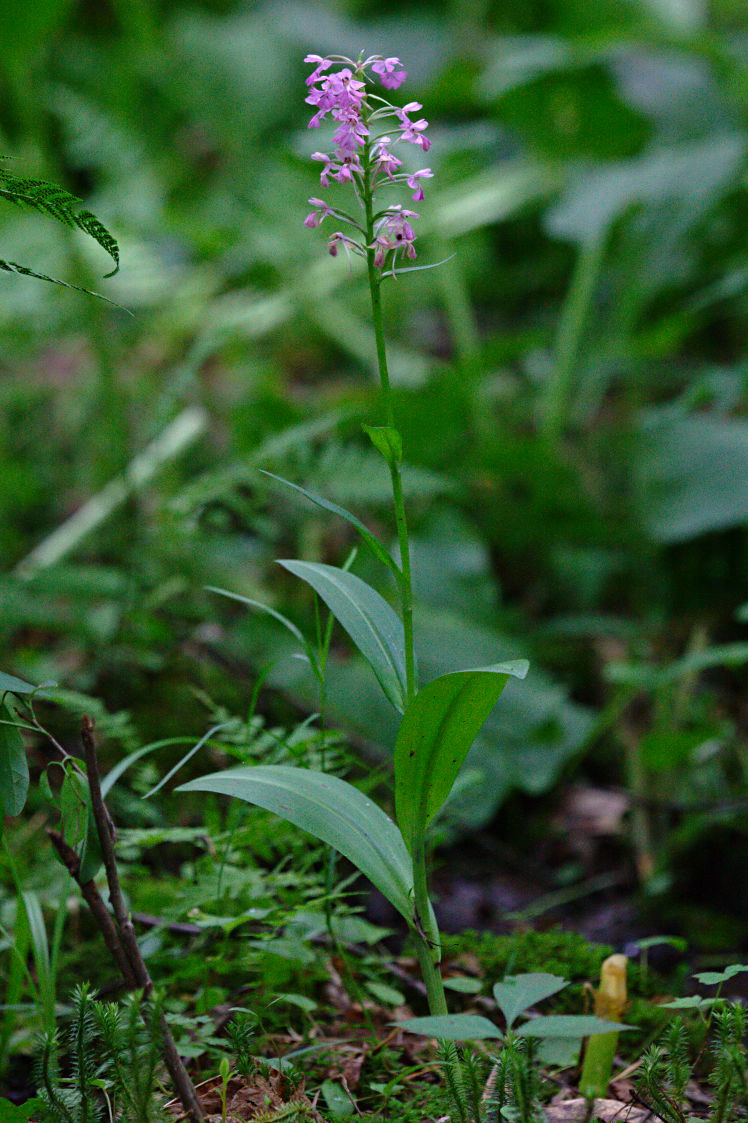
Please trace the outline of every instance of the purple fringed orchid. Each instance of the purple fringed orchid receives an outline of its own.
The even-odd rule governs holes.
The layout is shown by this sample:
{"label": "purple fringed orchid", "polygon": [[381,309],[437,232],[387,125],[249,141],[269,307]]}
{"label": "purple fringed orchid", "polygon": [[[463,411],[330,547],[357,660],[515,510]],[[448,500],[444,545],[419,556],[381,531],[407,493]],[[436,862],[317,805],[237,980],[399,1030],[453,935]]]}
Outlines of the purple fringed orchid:
{"label": "purple fringed orchid", "polygon": [[335,257],[339,246],[369,258],[376,269],[395,271],[396,263],[416,258],[415,235],[410,220],[419,215],[396,204],[375,212],[374,200],[379,189],[402,183],[412,192],[413,201],[418,202],[424,199],[423,181],[434,177],[431,168],[425,168],[411,172],[403,169],[403,162],[392,148],[403,141],[427,152],[431,142],[424,133],[429,123],[423,118],[413,118],[423,107],[416,101],[401,107],[394,106],[376,90],[375,81],[387,90],[395,90],[407,79],[407,73],[398,58],[375,55],[355,61],[338,55],[324,57],[309,53],[304,61],[315,66],[306,82],[309,91],[305,101],[316,110],[308,123],[310,128],[317,128],[328,121],[335,125],[332,152],[314,151],[312,159],[321,163],[320,181],[323,188],[329,188],[332,181],[352,184],[363,215],[362,223],[315,197],[309,200],[314,209],[304,220],[304,225],[313,228],[332,215],[352,225],[364,237],[360,238],[335,231],[328,243],[330,253]]}

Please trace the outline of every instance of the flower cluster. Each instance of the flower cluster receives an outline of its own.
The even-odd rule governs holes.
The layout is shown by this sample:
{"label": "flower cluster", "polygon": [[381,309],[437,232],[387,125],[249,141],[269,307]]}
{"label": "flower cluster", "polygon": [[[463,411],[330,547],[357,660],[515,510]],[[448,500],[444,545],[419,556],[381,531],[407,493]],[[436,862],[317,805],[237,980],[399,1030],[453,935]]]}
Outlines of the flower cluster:
{"label": "flower cluster", "polygon": [[[427,120],[415,116],[423,107],[417,102],[410,102],[403,107],[396,107],[370,89],[373,75],[386,90],[396,90],[406,79],[407,75],[398,58],[375,55],[355,62],[342,56],[321,57],[310,53],[304,61],[315,65],[306,81],[309,91],[306,101],[316,110],[309,122],[310,129],[329,121],[335,125],[333,153],[313,152],[312,159],[321,163],[320,183],[326,189],[334,182],[352,184],[364,216],[363,224],[347,213],[313,196],[309,201],[314,209],[305,219],[306,227],[316,227],[327,217],[337,218],[351,225],[363,236],[361,240],[336,231],[329,240],[330,253],[335,255],[340,245],[363,255],[373,252],[375,266],[382,270],[388,263],[393,271],[398,258],[415,259],[414,232],[409,220],[420,216],[415,212],[394,204],[375,214],[373,202],[377,189],[390,184],[406,184],[416,203],[424,198],[423,181],[433,176],[430,167],[411,172],[403,170],[403,162],[392,150],[397,142],[407,142],[427,152],[431,143],[426,134]],[[376,132],[379,122],[384,122],[383,132]]]}

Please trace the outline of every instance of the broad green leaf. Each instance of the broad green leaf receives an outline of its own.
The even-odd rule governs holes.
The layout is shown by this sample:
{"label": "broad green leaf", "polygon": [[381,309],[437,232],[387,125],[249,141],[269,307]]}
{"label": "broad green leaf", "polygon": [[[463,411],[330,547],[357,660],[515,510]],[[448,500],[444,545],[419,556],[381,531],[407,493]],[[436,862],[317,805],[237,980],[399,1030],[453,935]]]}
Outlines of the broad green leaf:
{"label": "broad green leaf", "polygon": [[501,982],[496,983],[493,988],[494,997],[506,1020],[507,1028],[511,1028],[518,1015],[544,999],[556,993],[568,985],[567,981],[560,977],[547,973],[528,973],[516,976],[508,976]]}
{"label": "broad green leaf", "polygon": [[345,520],[356,529],[377,559],[399,576],[400,572],[399,568],[392,557],[373,534],[360,519],[339,505],[321,496],[270,472],[262,470],[262,474],[274,480],[299,493],[319,507]]}
{"label": "broad green leaf", "polygon": [[1,704],[0,709],[0,805],[3,814],[14,816],[20,814],[24,807],[29,786],[29,769],[24,744],[18,729],[11,724],[1,724],[5,722],[13,722],[14,716],[7,704]]}
{"label": "broad green leaf", "polygon": [[523,678],[529,669],[525,659],[514,662],[450,673],[433,680],[422,688],[407,708],[397,737],[394,755],[396,818],[409,848],[443,805],[471,746],[511,676]]}
{"label": "broad green leaf", "polygon": [[432,1016],[415,1018],[393,1024],[406,1031],[443,1040],[453,1041],[487,1039],[501,1039],[502,1035],[499,1029],[487,1019],[477,1015],[463,1014]]}
{"label": "broad green leaf", "polygon": [[411,861],[397,827],[388,816],[355,787],[333,776],[311,770],[281,765],[240,767],[198,778],[179,787],[176,791],[207,791],[233,796],[266,809],[322,840],[348,858],[398,910],[411,925],[413,917],[413,878]]}
{"label": "broad green leaf", "polygon": [[0,671],[0,693],[10,692],[18,695],[31,694],[38,688],[15,676]]}
{"label": "broad green leaf", "polygon": [[517,1035],[527,1037],[580,1038],[604,1033],[625,1031],[633,1027],[593,1016],[559,1015],[537,1017],[526,1022],[515,1031]]}
{"label": "broad green leaf", "polygon": [[368,661],[387,698],[398,711],[403,712],[405,707],[406,682],[403,623],[388,603],[373,589],[358,577],[339,568],[323,564],[292,560],[280,560],[278,564],[308,583],[316,591]]}

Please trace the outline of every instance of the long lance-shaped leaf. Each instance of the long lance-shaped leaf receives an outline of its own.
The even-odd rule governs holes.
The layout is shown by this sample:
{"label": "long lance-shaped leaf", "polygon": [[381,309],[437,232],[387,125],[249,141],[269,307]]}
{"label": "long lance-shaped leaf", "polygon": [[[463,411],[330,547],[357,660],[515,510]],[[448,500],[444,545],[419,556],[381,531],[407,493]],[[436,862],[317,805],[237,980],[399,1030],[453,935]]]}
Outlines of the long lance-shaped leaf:
{"label": "long lance-shaped leaf", "polygon": [[407,708],[397,738],[394,755],[396,818],[408,846],[412,851],[414,839],[419,837],[447,799],[462,764],[473,742],[511,676],[523,678],[529,669],[525,659],[447,674],[432,681],[422,688]]}
{"label": "long lance-shaped leaf", "polygon": [[388,603],[372,588],[358,577],[339,568],[323,564],[292,560],[280,560],[279,564],[308,583],[316,591],[368,661],[387,698],[399,712],[405,711],[406,681],[403,625],[400,619]]}
{"label": "long lance-shaped leaf", "polygon": [[50,283],[96,297],[132,315],[129,310],[97,292],[50,276],[31,269],[18,263],[0,259],[0,270],[46,281]]}
{"label": "long lance-shaped leaf", "polygon": [[206,791],[233,796],[266,809],[317,837],[347,857],[398,910],[411,925],[413,921],[413,877],[411,861],[399,831],[390,818],[358,789],[336,777],[311,770],[282,765],[238,767],[198,778],[179,787],[177,791]]}
{"label": "long lance-shaped leaf", "polygon": [[294,483],[265,470],[261,470],[261,474],[283,484],[292,490],[297,492],[319,507],[345,520],[356,529],[377,559],[390,569],[400,579],[401,571],[392,557],[371,531],[367,528],[363,522],[346,509],[331,501]]}

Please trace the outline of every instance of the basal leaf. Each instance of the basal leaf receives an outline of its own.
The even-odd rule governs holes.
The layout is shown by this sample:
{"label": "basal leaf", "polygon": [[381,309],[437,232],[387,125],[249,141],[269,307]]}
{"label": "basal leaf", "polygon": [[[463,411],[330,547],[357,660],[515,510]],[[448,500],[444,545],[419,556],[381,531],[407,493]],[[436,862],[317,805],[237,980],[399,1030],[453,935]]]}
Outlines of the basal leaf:
{"label": "basal leaf", "polygon": [[20,814],[24,807],[29,786],[29,769],[24,744],[18,729],[13,724],[1,724],[5,722],[13,722],[14,716],[6,703],[0,706],[0,807],[3,813],[12,816]]}
{"label": "basal leaf", "polygon": [[507,1028],[511,1028],[518,1015],[544,999],[556,993],[568,985],[567,981],[560,977],[547,973],[538,972],[506,977],[503,981],[496,983],[493,988],[494,997],[506,1020]]}
{"label": "basal leaf", "polygon": [[424,830],[445,802],[468,751],[510,677],[524,677],[529,667],[525,659],[512,662],[446,674],[432,681],[422,688],[407,708],[397,738],[394,755],[396,818],[407,844],[411,848],[414,837]]}
{"label": "basal leaf", "polygon": [[319,507],[345,520],[356,529],[377,559],[393,571],[396,575],[400,575],[400,570],[392,557],[373,534],[360,519],[339,505],[317,494],[272,473],[263,470],[262,474],[301,494],[307,499]]}
{"label": "basal leaf", "polygon": [[387,698],[398,711],[403,712],[405,707],[406,682],[403,623],[388,603],[377,592],[358,577],[339,568],[323,564],[292,560],[281,560],[278,564],[305,581],[316,591],[368,661]]}
{"label": "basal leaf", "polygon": [[410,924],[413,917],[413,881],[411,861],[397,827],[384,812],[355,787],[333,776],[311,770],[281,765],[240,767],[198,778],[179,787],[176,791],[207,791],[233,796],[272,812],[325,842],[349,859],[398,910]]}
{"label": "basal leaf", "polygon": [[414,1033],[443,1040],[453,1041],[487,1039],[501,1039],[502,1035],[499,1029],[487,1019],[478,1015],[464,1014],[421,1017],[395,1023],[399,1028]]}

